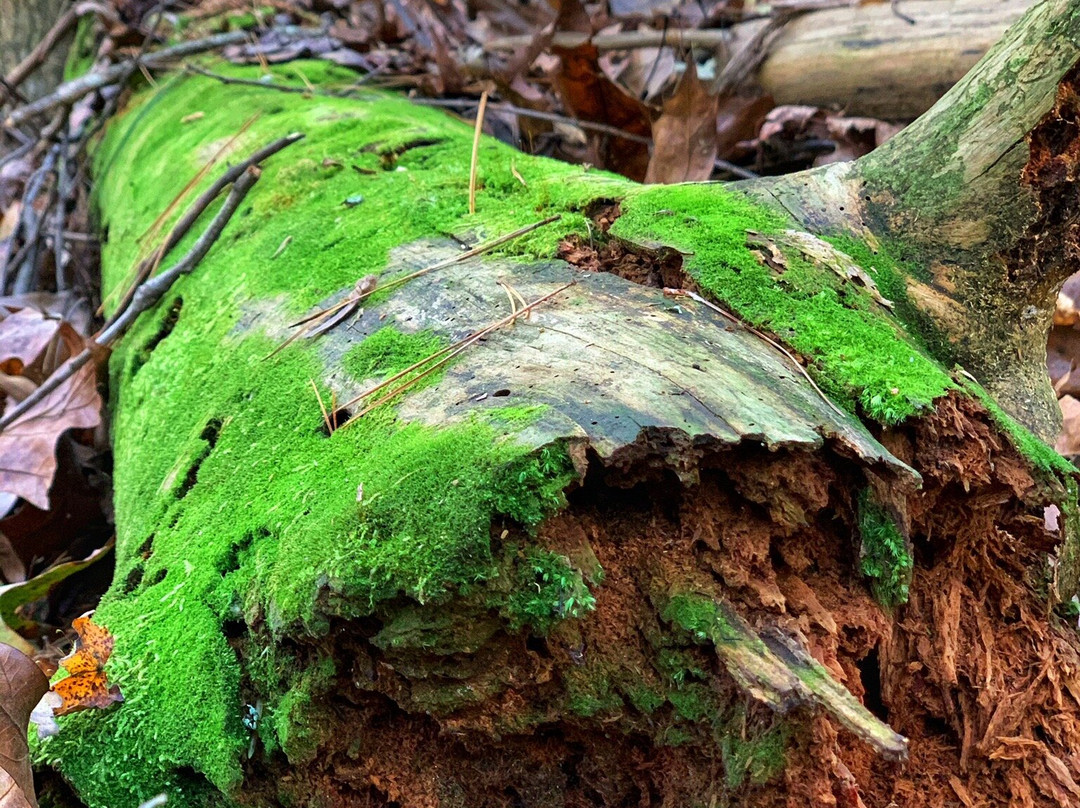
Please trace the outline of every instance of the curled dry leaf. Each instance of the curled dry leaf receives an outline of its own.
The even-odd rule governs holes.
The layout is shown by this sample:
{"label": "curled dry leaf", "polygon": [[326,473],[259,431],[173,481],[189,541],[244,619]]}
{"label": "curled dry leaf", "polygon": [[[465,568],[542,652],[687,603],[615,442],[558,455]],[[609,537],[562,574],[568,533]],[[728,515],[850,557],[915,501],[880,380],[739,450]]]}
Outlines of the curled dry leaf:
{"label": "curled dry leaf", "polygon": [[71,675],[56,682],[51,689],[62,698],[62,705],[54,710],[56,716],[60,716],[92,708],[103,708],[124,700],[119,687],[108,683],[104,668],[112,652],[115,640],[105,627],[96,625],[85,615],[74,620],[72,625],[79,638],[76,650],[60,660],[60,665]]}
{"label": "curled dry leaf", "polygon": [[[71,428],[92,428],[100,422],[101,401],[96,388],[96,366],[88,363],[0,433],[0,491],[20,497],[43,509],[50,507],[48,494],[57,466],[55,450],[57,440],[62,433]],[[0,387],[7,395],[7,406],[22,398],[39,384],[68,357],[82,351],[86,342],[68,323],[51,318],[27,306],[0,320],[0,368],[4,382]]]}
{"label": "curled dry leaf", "polygon": [[27,731],[31,713],[49,688],[48,680],[34,662],[26,655],[7,645],[0,645],[0,704],[3,708],[0,712],[0,808],[37,808],[27,738]]}
{"label": "curled dry leaf", "polygon": [[654,149],[645,177],[645,183],[672,183],[707,180],[711,176],[718,151],[718,132],[717,127],[718,99],[698,76],[694,60],[689,60],[684,74],[680,80],[672,97],[664,103],[662,114],[653,126]]}
{"label": "curled dry leaf", "polygon": [[92,552],[89,556],[82,560],[59,563],[30,579],[17,583],[0,586],[0,626],[16,630],[26,630],[39,629],[35,622],[19,614],[20,607],[47,597],[53,589],[72,575],[94,564],[107,556],[114,546],[114,539],[110,539],[104,546]]}

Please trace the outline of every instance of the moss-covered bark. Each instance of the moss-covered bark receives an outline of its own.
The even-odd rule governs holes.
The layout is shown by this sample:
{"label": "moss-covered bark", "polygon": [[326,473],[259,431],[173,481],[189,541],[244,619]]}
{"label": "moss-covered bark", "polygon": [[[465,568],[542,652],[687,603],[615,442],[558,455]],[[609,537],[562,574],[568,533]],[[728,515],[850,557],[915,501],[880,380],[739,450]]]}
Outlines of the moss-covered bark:
{"label": "moss-covered bark", "polygon": [[[92,807],[126,805],[166,790],[171,804],[288,803],[433,806],[819,803],[861,788],[876,805],[913,793],[952,794],[939,766],[960,767],[971,794],[1048,789],[1076,738],[1077,697],[1009,672],[1077,662],[1075,633],[1045,617],[1067,533],[1049,534],[1036,516],[1052,500],[1070,513],[1075,471],[997,409],[966,376],[950,373],[921,332],[908,278],[919,270],[916,259],[832,228],[812,236],[782,208],[715,185],[647,188],[575,167],[525,157],[491,140],[482,144],[477,214],[466,213],[471,128],[388,95],[306,96],[179,75],[140,95],[110,127],[96,157],[107,289],[121,289],[158,215],[212,155],[242,155],[292,130],[307,137],[270,160],[244,208],[206,260],[127,336],[110,363],[116,452],[117,576],[96,617],[118,637],[109,672],[127,698],[118,710],[72,715],[37,754],[58,766]],[[317,400],[340,402],[511,310],[500,280],[532,301],[572,280],[574,285],[515,325],[496,331],[408,393],[329,435]],[[294,319],[345,294],[369,272],[384,280],[453,255],[457,243],[498,236],[556,213],[562,218],[504,246],[497,255],[452,266],[380,295],[315,343],[296,343],[268,359]],[[693,299],[577,267],[595,262],[625,276],[696,288],[803,355],[828,402],[776,346]],[[1019,765],[998,738],[1030,737],[1042,756]],[[302,65],[303,78],[325,89],[348,78],[321,64]],[[1027,692],[1028,708],[1000,716],[983,695],[1011,703]],[[909,737],[914,766],[898,768],[904,744]]]}

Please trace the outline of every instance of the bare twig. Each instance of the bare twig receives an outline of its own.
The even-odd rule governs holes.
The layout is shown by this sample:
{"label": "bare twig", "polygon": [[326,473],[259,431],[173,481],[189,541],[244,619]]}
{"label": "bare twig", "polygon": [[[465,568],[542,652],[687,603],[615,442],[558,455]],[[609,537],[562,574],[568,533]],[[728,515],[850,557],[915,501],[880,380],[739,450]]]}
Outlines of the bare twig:
{"label": "bare twig", "polygon": [[664,295],[688,297],[698,302],[736,324],[744,328],[785,355],[808,382],[825,404],[842,417],[850,417],[847,413],[830,400],[815,382],[804,367],[800,364],[793,354],[777,341],[716,304],[689,290],[684,289],[664,288]]}
{"label": "bare twig", "polygon": [[[70,104],[88,94],[118,81],[130,71],[134,61],[151,69],[161,67],[171,62],[193,55],[235,44],[241,44],[247,41],[247,32],[235,31],[182,43],[150,53],[137,60],[127,60],[97,71],[92,71],[74,80],[64,83],[54,92],[29,104],[12,111],[6,121],[7,125],[18,125],[55,108]],[[286,29],[278,32],[286,38],[301,38],[311,35],[312,29]]]}
{"label": "bare twig", "polygon": [[476,211],[476,191],[479,149],[489,92],[485,89],[481,96],[475,124],[471,156],[469,179],[468,207],[470,215],[474,215]]}
{"label": "bare twig", "polygon": [[[582,129],[607,134],[634,142],[648,144],[652,142],[651,138],[628,132],[606,124],[581,120],[562,115],[523,108],[508,104],[488,104],[489,109],[541,120],[572,125]],[[454,109],[466,109],[476,106],[477,102],[469,99],[441,99],[413,98],[411,102],[423,106],[430,106]]]}
{"label": "bare twig", "polygon": [[[237,181],[248,168],[259,164],[273,155],[304,137],[303,133],[292,133],[260,149],[241,162],[229,168],[205,191],[192,204],[172,229],[163,244],[140,263],[137,269],[135,278],[123,296],[117,308],[117,314],[126,308],[138,288],[156,267],[162,257],[166,255],[186,234],[202,214],[227,186]],[[118,315],[114,314],[109,323]]]}
{"label": "bare twig", "polygon": [[32,393],[0,418],[0,430],[8,427],[72,376],[92,359],[94,355],[123,336],[140,314],[154,306],[180,276],[190,273],[212,247],[248,192],[258,179],[260,171],[252,165],[237,179],[223,205],[206,229],[182,259],[156,277],[147,281],[140,286],[126,310],[110,325],[92,338],[86,348],[59,367]]}
{"label": "bare twig", "polygon": [[30,53],[4,76],[3,82],[5,87],[10,91],[17,87],[41,65],[68,31],[73,27],[79,16],[75,7],[65,11]]}
{"label": "bare twig", "polygon": [[249,86],[264,89],[271,89],[287,93],[295,93],[305,95],[310,95],[312,91],[305,87],[286,85],[252,79],[247,79],[219,74],[193,64],[186,64],[184,68],[185,72],[213,79],[223,84],[230,85]]}

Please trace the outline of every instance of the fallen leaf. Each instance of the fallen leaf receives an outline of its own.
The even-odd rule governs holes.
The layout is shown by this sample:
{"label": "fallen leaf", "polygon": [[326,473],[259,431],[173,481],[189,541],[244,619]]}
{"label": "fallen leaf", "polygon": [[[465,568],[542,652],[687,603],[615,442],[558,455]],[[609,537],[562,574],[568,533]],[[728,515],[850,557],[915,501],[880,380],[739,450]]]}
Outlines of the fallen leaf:
{"label": "fallen leaf", "polygon": [[634,180],[643,180],[649,163],[648,144],[643,141],[651,135],[651,114],[648,107],[606,77],[599,64],[599,51],[591,41],[592,31],[588,16],[579,0],[561,0],[557,30],[580,32],[586,40],[574,47],[552,47],[553,52],[560,58],[560,67],[554,78],[554,84],[569,114],[575,118],[604,124],[637,136],[640,140],[593,132],[587,133],[590,150],[589,162],[598,167],[616,171]]}
{"label": "fallen leaf", "polygon": [[54,450],[57,440],[62,433],[71,428],[92,428],[100,423],[101,400],[96,388],[96,365],[90,361],[0,433],[0,490],[17,495],[40,508],[49,509],[49,491],[57,466]]}
{"label": "fallen leaf", "polygon": [[31,658],[10,646],[0,645],[0,704],[4,705],[0,713],[0,808],[37,808],[27,738],[27,732],[31,713],[49,688],[48,680]]}
{"label": "fallen leaf", "polygon": [[63,703],[54,713],[59,716],[94,708],[105,708],[116,702],[123,702],[123,697],[118,686],[109,684],[103,669],[112,652],[115,640],[105,627],[96,625],[85,615],[74,620],[72,625],[79,637],[77,649],[71,654],[61,659],[59,664],[71,675],[54,683],[51,690],[61,696]]}
{"label": "fallen leaf", "polygon": [[61,324],[60,320],[49,318],[41,312],[27,307],[19,310],[5,317],[0,322],[0,370],[9,375],[17,375],[22,374],[24,367],[34,362],[58,336]]}
{"label": "fallen leaf", "polygon": [[1058,294],[1054,315],[1054,326],[1072,326],[1080,322],[1080,311],[1078,311],[1078,303],[1080,303],[1080,273],[1075,273],[1066,281]]}
{"label": "fallen leaf", "polygon": [[39,739],[51,737],[59,733],[59,726],[55,717],[55,710],[62,705],[62,698],[54,692],[50,691],[44,694],[30,715],[29,721],[36,726]]}
{"label": "fallen leaf", "polygon": [[664,103],[662,113],[653,126],[654,149],[645,177],[645,183],[660,184],[707,180],[712,174],[718,150],[717,129],[718,99],[698,77],[695,62],[691,59],[671,98]]}
{"label": "fallen leaf", "polygon": [[11,629],[17,630],[35,628],[36,624],[19,615],[17,611],[19,607],[47,597],[54,588],[73,574],[90,566],[105,557],[113,548],[114,540],[110,539],[106,544],[92,553],[85,559],[57,564],[26,581],[0,586],[0,623]]}
{"label": "fallen leaf", "polygon": [[[43,510],[49,507],[49,491],[57,466],[55,451],[58,438],[68,429],[94,427],[100,423],[101,401],[96,388],[96,364],[90,361],[29,410],[0,432],[0,491],[19,496]],[[83,350],[87,343],[69,323],[51,317],[39,310],[27,306],[5,316],[0,325],[0,369],[5,375],[0,389],[6,391],[7,407],[13,406],[13,401],[21,400],[69,357]]]}

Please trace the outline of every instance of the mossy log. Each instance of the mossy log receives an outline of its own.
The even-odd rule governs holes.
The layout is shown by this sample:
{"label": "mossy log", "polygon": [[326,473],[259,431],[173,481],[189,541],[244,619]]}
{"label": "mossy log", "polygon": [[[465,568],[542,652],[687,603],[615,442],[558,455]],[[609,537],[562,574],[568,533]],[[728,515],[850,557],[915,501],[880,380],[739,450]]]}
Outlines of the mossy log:
{"label": "mossy log", "polygon": [[[110,363],[116,466],[117,571],[96,618],[117,636],[109,671],[127,699],[119,708],[64,717],[60,734],[37,745],[38,760],[56,765],[91,808],[124,806],[166,791],[171,805],[573,806],[966,805],[1073,805],[1080,794],[1080,636],[1058,613],[1075,590],[1076,472],[1006,412],[1044,429],[1034,339],[1071,255],[1077,112],[1071,74],[1080,57],[1080,1],[1049,0],[1032,11],[928,117],[865,162],[757,184],[644,187],[591,170],[523,156],[492,140],[481,141],[476,214],[467,213],[471,127],[384,93],[326,94],[352,78],[316,62],[300,69],[321,91],[307,95],[180,74],[135,97],[95,152],[106,289],[122,289],[156,219],[212,155],[242,156],[293,130],[306,138],[273,158],[220,242],[121,343]],[[376,295],[321,337],[274,352],[299,317],[341,299],[370,272],[387,281],[553,215],[562,217],[485,255],[448,266]],[[511,313],[513,293],[532,302],[573,282],[527,317],[492,332],[414,387],[373,409],[349,402],[376,382]],[[1014,321],[1010,289],[1034,314]],[[1022,343],[1029,367],[1004,355]],[[1053,504],[1062,517],[1049,527],[1042,510]]]}

